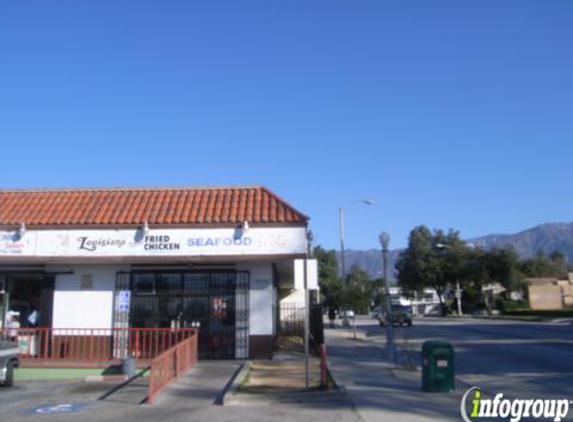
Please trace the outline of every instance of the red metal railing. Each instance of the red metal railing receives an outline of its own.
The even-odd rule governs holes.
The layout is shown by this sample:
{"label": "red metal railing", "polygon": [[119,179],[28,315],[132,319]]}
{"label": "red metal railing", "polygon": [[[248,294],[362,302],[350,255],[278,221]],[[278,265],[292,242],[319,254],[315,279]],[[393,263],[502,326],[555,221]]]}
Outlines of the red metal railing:
{"label": "red metal railing", "polygon": [[[165,328],[113,328],[109,329],[59,328],[21,328],[16,331],[19,344],[21,361],[66,361],[89,362],[107,362],[127,358],[133,358],[139,361],[150,361],[175,345],[189,338],[196,337],[196,328],[181,328],[177,329]],[[15,337],[15,330],[6,328],[3,333],[7,336]]]}
{"label": "red metal railing", "polygon": [[152,404],[154,398],[164,390],[173,380],[186,371],[197,362],[197,339],[198,337],[195,331],[191,336],[180,342],[153,359],[150,370],[148,389],[148,403]]}

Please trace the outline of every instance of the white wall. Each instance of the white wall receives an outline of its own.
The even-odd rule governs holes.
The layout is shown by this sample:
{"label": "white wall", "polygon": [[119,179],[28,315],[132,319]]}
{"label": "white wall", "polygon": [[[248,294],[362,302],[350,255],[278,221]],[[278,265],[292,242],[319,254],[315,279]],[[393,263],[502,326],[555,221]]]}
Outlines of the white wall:
{"label": "white wall", "polygon": [[273,286],[272,281],[273,269],[271,263],[253,263],[241,265],[238,269],[241,271],[250,271],[250,281],[249,304],[250,311],[249,326],[249,335],[273,335]]}
{"label": "white wall", "polygon": [[[307,272],[307,286],[309,290],[319,290],[318,279],[318,267],[316,259],[308,259],[306,268]],[[304,290],[305,282],[305,260],[301,259],[297,259],[293,261],[294,263],[294,288],[298,290]]]}
{"label": "white wall", "polygon": [[[73,271],[73,274],[57,274],[56,279],[56,285],[54,299],[53,328],[111,328],[113,321],[113,297],[115,285],[116,273],[123,270],[121,266],[83,266],[68,266],[60,268],[51,268],[52,271]],[[273,270],[272,263],[245,263],[238,266],[238,271],[249,271],[250,277],[249,306],[250,310],[249,321],[249,335],[273,335]],[[92,275],[93,287],[91,291],[80,290],[82,274],[88,274]]]}
{"label": "white wall", "polygon": [[[120,271],[120,267],[114,266],[69,266],[69,270],[74,272],[70,274],[57,274],[54,296],[53,323],[53,328],[111,328],[113,319],[113,296],[115,285],[116,272]],[[91,290],[81,290],[81,283],[82,275],[91,275],[92,285]]]}
{"label": "white wall", "polygon": [[280,303],[283,304],[289,304],[294,306],[295,305],[300,307],[304,307],[306,304],[305,295],[305,291],[303,290],[292,290],[288,295],[281,299]]}

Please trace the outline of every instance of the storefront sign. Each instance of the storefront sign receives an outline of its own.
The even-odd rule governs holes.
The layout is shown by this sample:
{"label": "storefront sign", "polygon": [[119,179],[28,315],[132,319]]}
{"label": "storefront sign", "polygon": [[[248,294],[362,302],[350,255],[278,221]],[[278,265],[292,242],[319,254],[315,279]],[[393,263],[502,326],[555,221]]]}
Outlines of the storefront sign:
{"label": "storefront sign", "polygon": [[146,251],[175,250],[180,250],[180,243],[171,241],[171,237],[167,235],[161,236],[145,236],[144,242],[145,242],[144,248]]}
{"label": "storefront sign", "polygon": [[26,251],[30,249],[30,242],[31,240],[24,237],[20,237],[17,233],[13,232],[0,232],[0,256],[5,255],[23,255]]}
{"label": "storefront sign", "polygon": [[79,242],[79,246],[78,246],[80,250],[85,250],[90,252],[94,252],[98,249],[109,248],[120,248],[126,244],[126,241],[123,239],[117,239],[110,237],[105,238],[99,237],[79,236],[76,241]]}
{"label": "storefront sign", "polygon": [[247,246],[253,243],[252,237],[244,237],[234,238],[230,237],[222,238],[213,238],[207,237],[191,238],[187,240],[188,247],[208,247],[231,246]]}
{"label": "storefront sign", "polygon": [[174,256],[219,256],[254,255],[301,255],[306,253],[306,232],[304,227],[294,227],[292,228],[251,228],[245,233],[238,229],[153,229],[144,234],[139,229],[123,230],[29,230],[21,237],[14,232],[0,232],[0,257],[12,256],[39,257],[87,257]]}

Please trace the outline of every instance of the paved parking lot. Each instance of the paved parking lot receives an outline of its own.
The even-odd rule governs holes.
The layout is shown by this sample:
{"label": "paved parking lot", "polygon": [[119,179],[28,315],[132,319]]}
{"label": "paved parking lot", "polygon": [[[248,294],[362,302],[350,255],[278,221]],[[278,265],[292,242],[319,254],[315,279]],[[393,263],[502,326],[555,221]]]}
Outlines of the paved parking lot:
{"label": "paved parking lot", "polygon": [[[348,400],[317,403],[308,402],[250,406],[222,406],[214,404],[232,375],[238,368],[241,363],[234,361],[202,362],[175,382],[150,406],[137,404],[137,399],[146,392],[133,391],[128,394],[115,394],[103,401],[98,400],[111,386],[100,384],[87,384],[82,381],[25,381],[12,388],[0,390],[0,421],[37,422],[75,421],[90,422],[99,422],[108,420],[119,421],[156,422],[161,421],[180,422],[187,421],[229,422],[262,420],[272,422],[294,421],[317,422],[360,422],[360,419]],[[66,414],[32,413],[33,408],[41,406],[53,408],[65,404],[74,404],[85,405],[73,413]],[[65,410],[66,409],[46,409],[43,411]]]}
{"label": "paved parking lot", "polygon": [[60,381],[46,380],[44,381],[17,381],[12,388],[0,388],[0,407],[2,411],[0,415],[0,421],[9,420],[21,420],[34,415],[41,416],[51,408],[58,405],[74,404],[78,407],[91,405],[106,392],[113,388],[113,384],[95,383],[87,383],[77,380],[66,380]]}
{"label": "paved parking lot", "polygon": [[[412,327],[396,328],[398,365],[409,363],[419,367],[421,363],[421,347],[425,340],[448,340],[454,345],[457,386],[455,393],[422,393],[421,388],[421,371],[395,371],[393,352],[387,350],[385,328],[381,327],[371,318],[359,316],[356,320],[358,339],[354,339],[353,330],[338,328],[326,330],[327,346],[331,368],[337,379],[342,379],[363,420],[367,422],[378,422],[384,420],[398,420],[406,422],[460,421],[460,404],[462,394],[475,385],[490,395],[501,393],[508,399],[573,399],[571,384],[573,373],[572,325],[559,323],[540,323],[500,320],[465,318],[416,318]],[[573,410],[568,416],[562,420],[573,421]]]}

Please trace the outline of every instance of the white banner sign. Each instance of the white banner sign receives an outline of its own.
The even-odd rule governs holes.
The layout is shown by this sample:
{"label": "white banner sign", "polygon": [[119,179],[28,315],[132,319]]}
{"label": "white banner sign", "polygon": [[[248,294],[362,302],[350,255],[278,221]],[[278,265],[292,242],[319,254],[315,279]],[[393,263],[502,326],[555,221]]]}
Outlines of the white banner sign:
{"label": "white banner sign", "polygon": [[146,234],[141,230],[49,230],[37,231],[29,230],[20,238],[17,233],[0,231],[0,257],[12,256],[35,257],[84,257],[88,256],[101,257],[136,256],[217,256],[250,255],[281,255],[302,254],[306,253],[306,243],[305,228],[296,227],[294,228],[252,228],[247,231],[235,229],[151,229]]}
{"label": "white banner sign", "polygon": [[311,290],[319,289],[318,280],[318,265],[316,259],[310,259],[306,260],[307,264],[306,269],[304,264],[305,260],[301,259],[295,259],[294,262],[294,273],[295,289],[300,290],[304,290],[305,286],[305,269],[306,271],[306,278],[307,288]]}

